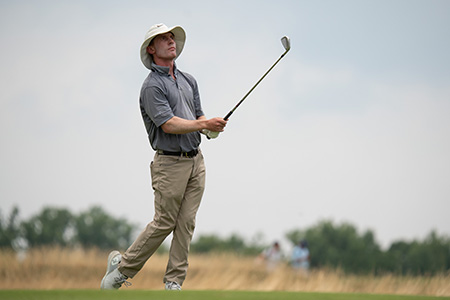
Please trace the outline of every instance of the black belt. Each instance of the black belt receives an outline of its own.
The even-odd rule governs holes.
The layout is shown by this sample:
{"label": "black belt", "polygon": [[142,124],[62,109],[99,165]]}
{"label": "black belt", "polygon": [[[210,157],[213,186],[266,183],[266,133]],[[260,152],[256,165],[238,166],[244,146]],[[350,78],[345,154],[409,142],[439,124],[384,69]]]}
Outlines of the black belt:
{"label": "black belt", "polygon": [[199,152],[198,148],[193,150],[188,152],[174,152],[162,150],[157,150],[157,153],[161,155],[177,156],[181,156],[184,157],[191,158],[195,157]]}

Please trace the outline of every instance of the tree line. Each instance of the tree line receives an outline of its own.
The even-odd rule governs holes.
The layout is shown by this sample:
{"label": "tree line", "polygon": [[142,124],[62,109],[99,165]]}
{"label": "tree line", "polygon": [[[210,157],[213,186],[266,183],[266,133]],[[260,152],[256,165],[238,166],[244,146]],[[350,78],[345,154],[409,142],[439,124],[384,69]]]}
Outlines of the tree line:
{"label": "tree line", "polygon": [[133,241],[133,235],[136,225],[129,223],[125,218],[116,218],[111,216],[100,207],[95,206],[78,214],[74,214],[65,208],[47,207],[43,208],[41,212],[22,222],[19,218],[19,209],[15,206],[7,218],[0,214],[0,247],[16,249],[44,246],[54,246],[54,245],[66,247],[74,246],[91,247],[97,247],[103,249],[109,249],[113,248],[124,249]]}
{"label": "tree line", "polygon": [[311,254],[311,267],[324,267],[341,268],[344,272],[359,273],[369,273],[381,274],[387,272],[406,275],[407,274],[413,275],[434,274],[450,271],[450,238],[446,236],[439,236],[436,231],[432,231],[421,241],[417,240],[411,241],[394,241],[386,250],[382,250],[376,241],[374,233],[370,230],[362,233],[358,232],[355,226],[348,223],[336,224],[330,221],[323,221],[318,224],[305,230],[293,230],[287,233],[286,237],[293,242],[303,239],[308,241]]}
{"label": "tree line", "polygon": [[[450,240],[448,236],[443,236],[434,231],[430,232],[422,241],[395,241],[384,251],[377,242],[374,233],[370,230],[360,233],[354,225],[348,223],[336,224],[331,221],[322,221],[306,229],[294,229],[286,233],[285,237],[294,245],[301,240],[307,240],[310,252],[310,262],[311,268],[337,268],[349,273],[372,273],[377,274],[388,273],[417,275],[442,273],[450,271]],[[7,218],[0,213],[0,248],[23,249],[42,246],[52,246],[56,245],[66,247],[82,246],[86,248],[95,247],[106,250],[113,249],[126,249],[134,240],[137,225],[129,222],[123,218],[116,218],[110,215],[100,207],[95,206],[78,214],[74,214],[64,208],[48,207],[43,208],[39,213],[26,220],[19,220],[19,209],[14,207]],[[225,239],[214,234],[197,236],[191,244],[191,253],[230,252],[241,255],[258,255],[268,245],[263,243],[261,237],[249,242],[237,234],[233,234]],[[168,251],[163,247],[159,251]]]}

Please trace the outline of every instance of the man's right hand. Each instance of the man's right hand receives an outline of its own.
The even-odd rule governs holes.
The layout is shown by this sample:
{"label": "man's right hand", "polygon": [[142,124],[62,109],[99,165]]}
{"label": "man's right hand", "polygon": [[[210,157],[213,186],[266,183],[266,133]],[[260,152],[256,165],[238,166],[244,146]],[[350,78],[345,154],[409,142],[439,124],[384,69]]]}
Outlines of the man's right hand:
{"label": "man's right hand", "polygon": [[202,133],[206,135],[208,139],[214,139],[218,137],[219,133],[220,132],[216,132],[205,129],[204,130],[203,128]]}
{"label": "man's right hand", "polygon": [[208,120],[207,121],[207,125],[205,129],[206,129],[212,132],[223,132],[225,127],[227,123],[227,121],[222,118],[218,117],[214,118],[212,118]]}

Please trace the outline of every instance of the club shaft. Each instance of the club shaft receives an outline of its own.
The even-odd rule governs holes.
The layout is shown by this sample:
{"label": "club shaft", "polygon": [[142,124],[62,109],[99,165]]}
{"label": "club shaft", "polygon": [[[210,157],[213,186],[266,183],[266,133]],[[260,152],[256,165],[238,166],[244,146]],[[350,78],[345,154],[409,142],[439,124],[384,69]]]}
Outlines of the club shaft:
{"label": "club shaft", "polygon": [[285,55],[288,51],[288,50],[284,52],[278,59],[266,72],[256,83],[245,95],[237,104],[224,118],[224,120],[228,120],[229,118],[233,113],[241,104],[248,96],[258,85],[266,76],[276,65]]}

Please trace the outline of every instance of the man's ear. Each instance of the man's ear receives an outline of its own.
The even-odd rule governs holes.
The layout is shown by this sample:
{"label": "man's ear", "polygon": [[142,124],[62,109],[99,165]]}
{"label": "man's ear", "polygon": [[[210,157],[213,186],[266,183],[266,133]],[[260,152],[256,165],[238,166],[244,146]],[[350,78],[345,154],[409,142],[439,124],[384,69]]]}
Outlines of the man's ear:
{"label": "man's ear", "polygon": [[147,52],[152,55],[155,54],[155,48],[154,47],[149,45],[147,48]]}

